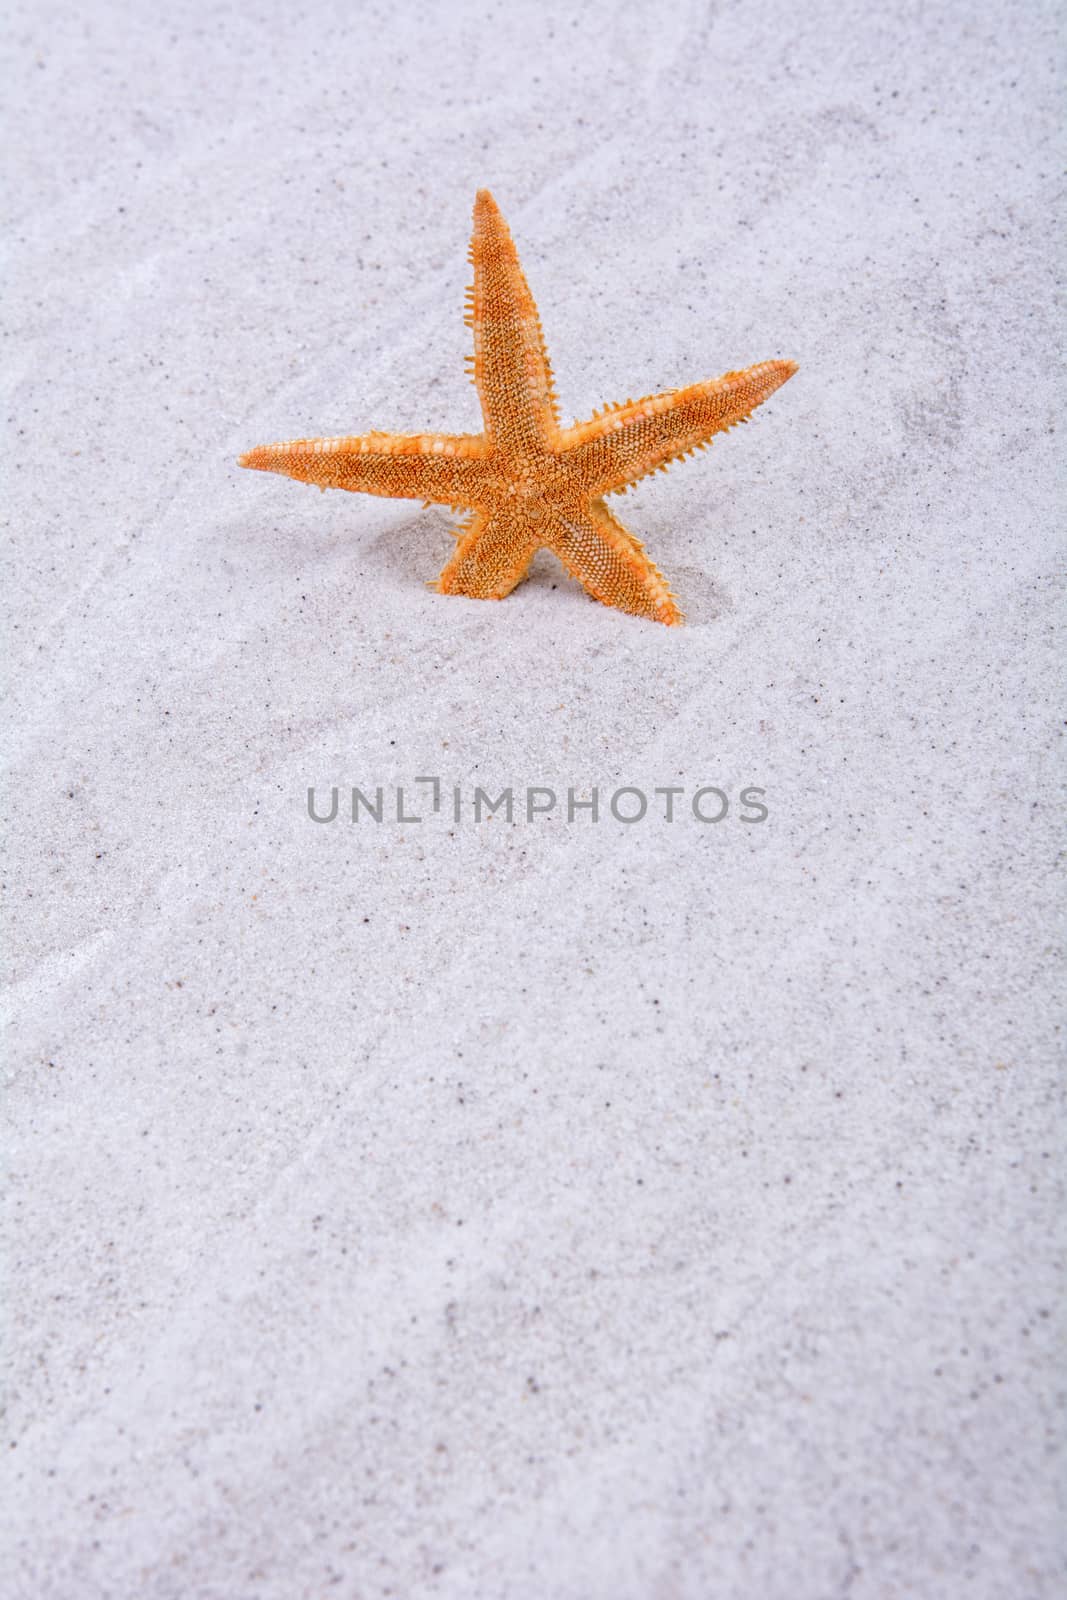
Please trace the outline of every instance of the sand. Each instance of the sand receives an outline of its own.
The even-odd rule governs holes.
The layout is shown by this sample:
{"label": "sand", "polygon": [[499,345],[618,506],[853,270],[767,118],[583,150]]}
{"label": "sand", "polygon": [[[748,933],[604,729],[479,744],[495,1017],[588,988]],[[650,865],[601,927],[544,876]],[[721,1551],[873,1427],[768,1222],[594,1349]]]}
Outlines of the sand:
{"label": "sand", "polygon": [[[1053,248],[1053,8],[842,4],[372,6],[43,4],[14,16],[7,43],[9,681],[8,1380],[3,1594],[13,1600],[294,1600],[294,1596],[472,1600],[1044,1600],[1063,1568],[1052,1506],[1057,1283],[1055,757],[1058,528]],[[486,184],[508,217],[541,311],[565,416],[779,355],[801,368],[753,422],[615,504],[674,584],[691,620],[672,631],[595,606],[547,555],[503,605],[444,598],[426,588],[450,552],[449,514],[239,471],[238,453],[277,437],[479,425],[462,316],[471,202]],[[693,815],[700,788],[726,794],[721,823]],[[641,821],[611,815],[619,789],[647,798]],[[527,789],[552,788],[557,806],[526,821]],[[763,789],[764,821],[742,821],[742,789]],[[516,804],[474,819],[475,789]],[[353,785],[384,807],[350,821]]]}

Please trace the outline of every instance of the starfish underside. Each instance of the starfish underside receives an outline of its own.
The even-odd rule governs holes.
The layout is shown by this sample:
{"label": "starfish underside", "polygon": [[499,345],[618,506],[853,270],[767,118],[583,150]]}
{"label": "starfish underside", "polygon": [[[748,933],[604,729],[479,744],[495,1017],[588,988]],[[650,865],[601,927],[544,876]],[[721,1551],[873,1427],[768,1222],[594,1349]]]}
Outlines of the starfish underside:
{"label": "starfish underside", "polygon": [[375,433],[339,438],[299,439],[258,447],[240,458],[241,466],[280,473],[319,486],[445,504],[468,515],[457,530],[457,548],[435,584],[439,592],[501,600],[522,580],[537,549],[546,545],[598,601],[672,626],[684,620],[669,586],[640,543],[611,513],[602,496],[628,488],[646,475],[703,446],[716,434],[742,421],[797,370],[793,361],[767,361],[707,382],[608,407],[585,422],[561,430],[538,312],[523,275],[509,229],[489,191],[481,190],[476,197],[471,252],[475,281],[467,296],[467,322],[474,334],[473,376],[485,420],[481,435]]}

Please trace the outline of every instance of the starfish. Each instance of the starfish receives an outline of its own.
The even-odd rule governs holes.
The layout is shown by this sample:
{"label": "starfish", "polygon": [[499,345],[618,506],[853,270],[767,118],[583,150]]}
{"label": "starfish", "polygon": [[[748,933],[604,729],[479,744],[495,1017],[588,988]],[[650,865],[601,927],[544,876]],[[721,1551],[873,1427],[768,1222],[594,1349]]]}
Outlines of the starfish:
{"label": "starfish", "polygon": [[798,369],[792,361],[769,360],[706,382],[607,407],[587,421],[560,428],[552,375],[538,315],[505,220],[491,194],[483,188],[476,196],[470,257],[475,271],[464,320],[474,333],[473,375],[484,418],[483,433],[400,435],[379,432],[343,437],[293,440],[257,447],[240,458],[240,466],[280,473],[317,486],[444,504],[467,516],[456,531],[457,547],[435,583],[441,593],[501,600],[522,580],[537,549],[547,546],[598,601],[673,626],[684,620],[669,586],[640,543],[613,515],[602,497],[627,489],[651,472],[706,445],[712,436],[742,422]]}

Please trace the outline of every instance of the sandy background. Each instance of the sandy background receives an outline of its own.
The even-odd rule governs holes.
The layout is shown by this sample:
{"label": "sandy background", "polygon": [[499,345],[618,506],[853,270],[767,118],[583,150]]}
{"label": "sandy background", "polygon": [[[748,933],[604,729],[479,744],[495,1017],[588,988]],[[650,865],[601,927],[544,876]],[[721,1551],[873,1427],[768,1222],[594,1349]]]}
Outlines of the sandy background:
{"label": "sandy background", "polygon": [[[521,1600],[1036,1600],[1062,1592],[1052,1504],[1055,1376],[1054,619],[1053,6],[815,4],[126,6],[16,5],[6,48],[9,634],[13,672],[8,1376],[3,1594],[11,1600],[275,1600],[327,1596]],[[674,633],[597,607],[547,559],[505,605],[449,600],[425,589],[451,550],[448,515],[239,472],[238,451],[279,436],[478,425],[461,312],[472,199],[486,183],[510,220],[542,315],[566,415],[780,354],[802,366],[754,423],[616,504],[676,586],[692,622]],[[463,785],[765,787],[765,825],[584,821],[313,825],[306,787],[407,784],[420,773]]]}

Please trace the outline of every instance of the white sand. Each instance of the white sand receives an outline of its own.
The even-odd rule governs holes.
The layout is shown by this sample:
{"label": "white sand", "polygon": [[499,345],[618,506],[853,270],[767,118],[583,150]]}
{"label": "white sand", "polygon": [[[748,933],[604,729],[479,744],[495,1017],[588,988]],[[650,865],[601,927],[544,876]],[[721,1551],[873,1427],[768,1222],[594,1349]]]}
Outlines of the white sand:
{"label": "white sand", "polygon": [[[1051,233],[1053,7],[891,4],[365,6],[57,5],[26,0],[4,68],[14,264],[6,300],[15,696],[9,1111],[14,1121],[6,1600],[289,1600],[320,1596],[527,1600],[1034,1600],[1059,1593],[1052,1501],[1055,1042],[1053,834],[1055,479]],[[237,452],[279,436],[478,425],[461,313],[471,201],[487,183],[509,218],[540,306],[566,415],[780,354],[802,369],[747,428],[616,504],[676,586],[692,624],[673,632],[596,607],[543,556],[530,583],[496,607],[427,591],[451,547],[447,515],[239,472]],[[668,786],[767,789],[766,824],[588,820],[312,824],[306,787],[397,785],[430,774],[473,788]]]}

